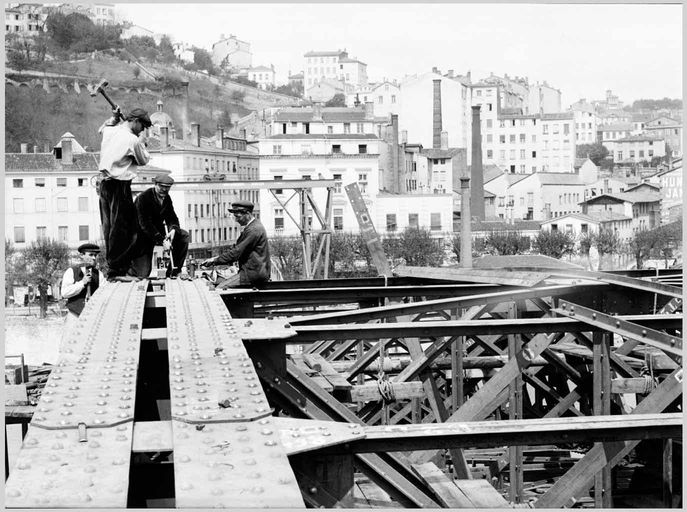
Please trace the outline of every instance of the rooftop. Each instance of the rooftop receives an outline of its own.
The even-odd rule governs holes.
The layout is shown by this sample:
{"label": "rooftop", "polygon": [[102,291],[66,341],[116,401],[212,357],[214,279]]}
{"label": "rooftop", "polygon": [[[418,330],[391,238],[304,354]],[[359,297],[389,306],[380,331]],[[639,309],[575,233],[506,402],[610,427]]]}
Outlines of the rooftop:
{"label": "rooftop", "polygon": [[276,139],[285,140],[290,139],[303,140],[307,139],[324,140],[378,140],[377,134],[343,134],[339,133],[337,134],[277,134],[267,137],[267,139]]}
{"label": "rooftop", "polygon": [[[361,122],[366,120],[366,114],[364,108],[328,107],[321,107],[322,122],[326,123],[341,122]],[[303,107],[299,108],[285,108],[276,113],[274,117],[274,121],[279,122],[312,122],[314,117],[314,109],[311,107]]]}

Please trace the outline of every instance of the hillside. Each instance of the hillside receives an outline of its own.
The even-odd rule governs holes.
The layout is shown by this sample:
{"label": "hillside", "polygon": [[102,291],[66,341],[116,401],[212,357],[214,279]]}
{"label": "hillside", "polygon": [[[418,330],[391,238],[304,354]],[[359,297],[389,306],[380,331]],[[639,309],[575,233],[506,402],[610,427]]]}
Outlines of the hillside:
{"label": "hillside", "polygon": [[91,97],[85,85],[94,85],[104,78],[109,81],[109,95],[125,111],[138,106],[155,113],[158,100],[163,100],[165,112],[171,116],[177,129],[198,121],[203,136],[211,136],[219,123],[227,127],[232,119],[245,115],[252,111],[282,105],[296,104],[299,99],[262,91],[240,84],[172,67],[165,67],[149,62],[142,64],[157,80],[142,70],[135,79],[134,64],[109,55],[98,53],[80,61],[66,62],[52,62],[48,72],[14,72],[6,70],[5,110],[6,122],[5,152],[19,152],[21,143],[28,143],[30,149],[36,144],[42,152],[46,144],[51,148],[66,131],[72,132],[81,144],[96,152],[99,148],[100,138],[96,130],[110,114],[109,106],[102,96]]}

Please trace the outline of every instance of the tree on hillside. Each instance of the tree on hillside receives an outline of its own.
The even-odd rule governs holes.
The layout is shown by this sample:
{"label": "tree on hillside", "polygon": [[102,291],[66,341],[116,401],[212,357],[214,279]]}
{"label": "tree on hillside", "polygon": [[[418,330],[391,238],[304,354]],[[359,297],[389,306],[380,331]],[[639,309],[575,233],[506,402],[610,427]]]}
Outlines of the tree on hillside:
{"label": "tree on hillside", "polygon": [[27,283],[36,285],[39,293],[40,301],[40,318],[45,318],[47,313],[47,295],[48,287],[54,284],[69,264],[69,250],[66,244],[49,239],[40,239],[29,244],[22,254],[25,266],[25,275]]}
{"label": "tree on hillside", "polygon": [[560,231],[554,231],[542,230],[533,241],[532,248],[540,254],[559,259],[565,255],[573,253],[574,247],[574,238],[571,234]]}
{"label": "tree on hillside", "polygon": [[643,268],[643,264],[644,260],[650,257],[651,251],[656,241],[656,233],[652,230],[640,230],[635,233],[633,237],[629,241],[629,247],[636,260],[636,267],[638,270]]}
{"label": "tree on hillside", "polygon": [[102,26],[96,25],[85,15],[78,13],[63,14],[58,12],[52,12],[46,20],[47,34],[57,47],[67,53],[89,52],[111,48],[121,47],[121,25],[106,25]]}
{"label": "tree on hillside", "polygon": [[282,94],[300,98],[303,94],[303,88],[301,82],[295,82],[287,84],[274,88],[274,92]]}
{"label": "tree on hillside", "polygon": [[211,74],[215,74],[214,64],[213,63],[212,58],[208,51],[203,49],[194,47],[193,49],[194,53],[194,64],[198,70],[204,70]]}
{"label": "tree on hillside", "polygon": [[595,165],[599,166],[609,154],[608,148],[599,143],[594,143],[592,144],[581,144],[576,146],[576,158],[585,158],[589,157]]}
{"label": "tree on hillside", "polygon": [[413,266],[438,266],[443,262],[444,254],[442,241],[433,238],[431,231],[425,228],[416,228],[408,227],[397,236],[392,236],[386,237],[383,241],[383,247],[387,256],[393,260],[405,260],[405,264]]}
{"label": "tree on hillside", "polygon": [[163,35],[157,48],[159,53],[161,61],[168,64],[172,63],[176,60],[176,56],[170,39],[167,35]]}
{"label": "tree on hillside", "polygon": [[345,97],[343,93],[336,93],[333,97],[324,104],[325,107],[345,107],[346,105],[345,101]]}
{"label": "tree on hillside", "polygon": [[604,260],[604,256],[608,255],[619,254],[621,247],[621,240],[617,232],[607,229],[602,229],[597,233],[595,235],[594,240],[594,244],[598,251],[600,262],[600,270],[603,265]]}

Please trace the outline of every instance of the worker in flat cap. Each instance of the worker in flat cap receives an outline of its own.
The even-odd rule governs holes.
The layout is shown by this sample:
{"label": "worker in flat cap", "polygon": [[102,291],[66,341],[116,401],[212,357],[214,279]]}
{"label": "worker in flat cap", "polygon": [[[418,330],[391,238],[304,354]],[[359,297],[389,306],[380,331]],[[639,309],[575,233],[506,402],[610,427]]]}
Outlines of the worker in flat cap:
{"label": "worker in flat cap", "polygon": [[167,268],[166,277],[175,278],[179,276],[188,253],[189,235],[187,231],[180,228],[180,223],[169,194],[174,182],[173,178],[167,174],[159,174],[153,179],[154,185],[137,196],[134,203],[137,218],[139,251],[133,262],[134,275],[140,279],[148,278],[152,269],[152,259],[155,246],[163,246],[165,251],[170,251],[171,256]]}
{"label": "worker in flat cap", "polygon": [[266,232],[264,227],[258,219],[253,214],[254,206],[252,202],[240,200],[232,203],[228,211],[232,213],[237,221],[243,228],[242,232],[236,242],[229,250],[218,256],[204,260],[200,265],[204,267],[231,264],[238,261],[238,273],[218,283],[215,289],[221,289],[243,287],[251,287],[262,288],[270,280],[271,270],[270,254]]}
{"label": "worker in flat cap", "polygon": [[145,130],[152,125],[149,115],[144,109],[136,108],[124,116],[118,108],[113,111],[113,117],[104,123],[100,130],[102,137],[99,168],[98,192],[100,197],[100,212],[105,248],[105,253],[108,270],[108,280],[121,281],[130,281],[137,280],[131,267],[132,262],[138,249],[136,242],[137,235],[136,216],[131,189],[131,182],[137,175],[137,167],[147,164],[150,160],[145,139]]}
{"label": "worker in flat cap", "polygon": [[79,261],[64,272],[60,289],[62,298],[67,299],[66,306],[68,311],[63,332],[67,334],[83,310],[86,304],[102,283],[102,275],[97,266],[97,257],[100,252],[100,247],[93,243],[84,243],[78,247]]}

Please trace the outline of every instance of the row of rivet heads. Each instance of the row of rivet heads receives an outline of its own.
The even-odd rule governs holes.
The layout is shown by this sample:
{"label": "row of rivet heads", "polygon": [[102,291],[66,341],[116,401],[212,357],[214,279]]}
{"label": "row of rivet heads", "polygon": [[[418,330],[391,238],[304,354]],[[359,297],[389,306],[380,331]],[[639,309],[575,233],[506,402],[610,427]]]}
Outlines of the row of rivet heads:
{"label": "row of rivet heads", "polygon": [[272,420],[265,418],[257,421],[232,424],[191,425],[173,420],[176,498],[177,507],[203,506],[222,508],[260,507],[275,506],[281,508],[300,507],[304,506],[299,488]]}
{"label": "row of rivet heads", "polygon": [[63,361],[54,367],[42,393],[32,420],[32,425],[48,428],[76,428],[80,422],[90,426],[105,427],[132,420],[135,400],[137,361],[131,357],[119,363],[105,362],[82,364],[70,364]]}
{"label": "row of rivet heads", "polygon": [[93,296],[77,320],[73,325],[73,330],[66,342],[79,341],[84,339],[84,334],[93,335],[97,334],[97,330],[96,323],[104,317],[108,310],[107,307],[109,302],[117,289],[117,283],[110,286],[106,286],[98,293]]}
{"label": "row of rivet heads", "polygon": [[[206,357],[222,352],[230,356],[245,353],[243,345],[224,306],[220,309],[211,308],[204,304],[203,297],[197,294],[185,295],[176,294],[168,295],[167,306],[167,326],[168,348],[170,352],[183,358],[193,358]],[[216,314],[220,316],[223,328],[218,327],[215,318]]]}
{"label": "row of rivet heads", "polygon": [[80,323],[75,328],[72,335],[67,341],[62,353],[62,358],[69,361],[87,362],[93,360],[100,360],[113,362],[125,357],[134,357],[138,359],[143,309],[145,305],[145,288],[141,286],[136,288],[118,282],[103,309],[99,308],[97,316],[91,319],[90,328]]}
{"label": "row of rivet heads", "polygon": [[309,448],[315,449],[334,444],[348,442],[365,437],[364,426],[357,424],[346,424],[341,423],[334,425],[331,429],[325,426],[280,428],[280,438],[288,453],[289,454],[307,450]]}
{"label": "row of rivet heads", "polygon": [[191,361],[183,360],[177,355],[171,356],[170,365],[170,377],[172,418],[190,422],[231,422],[251,420],[270,415],[271,411],[252,362],[246,353],[234,358],[221,354],[213,358],[198,358]]}
{"label": "row of rivet heads", "polygon": [[127,486],[133,426],[133,422],[111,428],[87,429],[87,442],[79,442],[78,430],[47,430],[36,428],[29,428],[15,465],[6,483],[5,504],[8,508],[22,507],[61,508],[103,507],[125,508],[127,500]]}

